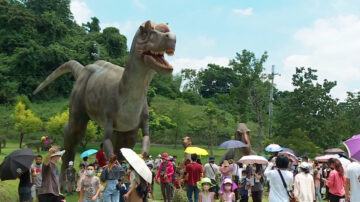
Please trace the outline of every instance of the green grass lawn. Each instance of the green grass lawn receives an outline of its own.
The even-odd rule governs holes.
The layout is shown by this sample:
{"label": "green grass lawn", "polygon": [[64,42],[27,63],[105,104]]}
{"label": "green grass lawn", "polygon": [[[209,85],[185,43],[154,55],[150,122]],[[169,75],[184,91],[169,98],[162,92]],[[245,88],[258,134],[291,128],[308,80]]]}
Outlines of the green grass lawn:
{"label": "green grass lawn", "polygon": [[[18,180],[9,180],[7,181],[0,181],[0,201],[18,201],[17,186],[18,188]],[[176,155],[178,158],[178,162],[182,160],[183,154],[183,149],[180,145],[178,148],[174,148],[174,146],[154,145],[150,147],[150,155],[155,157],[159,154],[166,152],[170,155]],[[10,154],[14,150],[18,149],[18,141],[8,141],[6,148],[2,149],[2,154],[0,154],[0,162],[2,162],[6,155]],[[155,194],[157,201],[161,201],[161,195],[160,186],[155,183],[155,189],[154,187]],[[218,161],[223,154],[224,154],[225,150],[215,149],[214,155]],[[78,199],[76,194],[66,197],[67,202],[76,202]],[[80,162],[80,152],[77,152],[75,160],[75,167],[78,171],[78,166]],[[98,143],[89,143],[88,148],[93,148],[98,149]],[[205,164],[208,160],[208,156],[201,156],[201,161]],[[138,153],[140,154],[141,148],[138,144],[134,149]],[[94,161],[95,157],[94,155],[89,158],[89,162]],[[45,158],[46,152],[35,153],[40,154]],[[61,164],[58,164],[59,170]],[[267,201],[267,196],[266,199]]]}

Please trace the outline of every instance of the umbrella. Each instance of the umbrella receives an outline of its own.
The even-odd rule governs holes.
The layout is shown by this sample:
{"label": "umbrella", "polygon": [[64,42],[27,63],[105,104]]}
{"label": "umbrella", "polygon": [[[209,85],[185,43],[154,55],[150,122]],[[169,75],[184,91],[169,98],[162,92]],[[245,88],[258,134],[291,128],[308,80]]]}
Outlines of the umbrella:
{"label": "umbrella", "polygon": [[283,152],[288,152],[293,154],[293,155],[297,156],[295,151],[289,148],[285,148],[285,146],[282,151]]}
{"label": "umbrella", "polygon": [[351,162],[351,161],[343,157],[340,157],[339,160],[344,168],[346,168]]}
{"label": "umbrella", "polygon": [[344,144],[346,147],[348,151],[350,157],[355,159],[359,161],[360,161],[360,134],[354,136],[348,140],[345,141]]}
{"label": "umbrella", "polygon": [[19,173],[23,172],[29,169],[35,157],[35,156],[34,152],[30,149],[26,148],[28,149],[25,149],[17,150],[8,155],[4,160],[0,167],[0,179],[4,181],[5,180],[16,179]]}
{"label": "umbrella", "polygon": [[98,151],[95,149],[91,149],[87,150],[81,153],[80,157],[83,158],[97,153]]}
{"label": "umbrella", "polygon": [[245,164],[255,164],[253,163],[260,164],[267,164],[268,162],[269,161],[265,158],[261,156],[253,155],[246,155],[248,156],[243,156],[238,162]]}
{"label": "umbrella", "polygon": [[220,144],[219,148],[227,148],[225,149],[232,148],[236,148],[247,147],[249,146],[241,141],[237,140],[229,140],[227,141],[226,141]]}
{"label": "umbrella", "polygon": [[184,152],[190,154],[204,155],[208,155],[208,152],[204,149],[197,147],[187,147]]}
{"label": "umbrella", "polygon": [[151,184],[152,182],[152,173],[146,164],[144,160],[140,158],[138,154],[135,153],[132,149],[126,148],[125,148],[120,149],[120,150],[122,154],[127,161],[135,170],[144,180]]}
{"label": "umbrella", "polygon": [[265,151],[270,152],[279,152],[283,150],[283,149],[280,145],[276,144],[272,144],[268,145],[265,149]]}
{"label": "umbrella", "polygon": [[292,153],[290,152],[282,151],[278,153],[278,155],[282,155],[286,156],[294,162],[298,162],[298,158]]}
{"label": "umbrella", "polygon": [[327,161],[331,158],[337,158],[338,160],[339,156],[335,154],[326,154],[328,155],[324,155],[316,157],[315,156],[315,160],[317,160],[317,161],[322,163],[329,162]]}
{"label": "umbrella", "polygon": [[330,148],[332,149],[328,149],[324,151],[324,154],[340,154],[345,152],[341,149],[339,148]]}

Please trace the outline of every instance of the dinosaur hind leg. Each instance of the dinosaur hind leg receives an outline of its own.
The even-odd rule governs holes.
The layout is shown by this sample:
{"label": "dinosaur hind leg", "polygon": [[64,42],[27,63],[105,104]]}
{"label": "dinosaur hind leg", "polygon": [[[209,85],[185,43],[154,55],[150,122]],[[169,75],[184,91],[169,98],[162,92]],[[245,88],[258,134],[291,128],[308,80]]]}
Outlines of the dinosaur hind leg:
{"label": "dinosaur hind leg", "polygon": [[86,131],[87,124],[89,119],[87,117],[77,118],[71,118],[70,116],[69,122],[65,128],[64,144],[65,152],[62,158],[63,162],[62,161],[61,174],[61,187],[64,188],[64,184],[65,180],[64,172],[67,167],[69,161],[73,161],[75,160],[76,148],[84,136]]}
{"label": "dinosaur hind leg", "polygon": [[120,150],[122,148],[129,148],[133,149],[136,143],[136,142],[138,135],[138,129],[134,130],[126,132],[120,132],[114,131],[112,136],[112,140],[114,147],[114,154],[116,154],[119,160],[123,160],[125,158],[121,155]]}

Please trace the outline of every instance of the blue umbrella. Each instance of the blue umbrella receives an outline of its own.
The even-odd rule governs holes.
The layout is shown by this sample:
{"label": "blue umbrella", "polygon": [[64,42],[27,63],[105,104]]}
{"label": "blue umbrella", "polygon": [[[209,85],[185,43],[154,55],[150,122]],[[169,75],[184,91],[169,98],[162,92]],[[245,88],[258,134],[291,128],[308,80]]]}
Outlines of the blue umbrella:
{"label": "blue umbrella", "polygon": [[229,140],[227,141],[226,141],[220,144],[219,148],[227,148],[225,149],[232,148],[236,148],[247,147],[249,146],[241,141],[237,140]]}
{"label": "blue umbrella", "polygon": [[276,144],[272,144],[268,145],[265,149],[265,151],[270,152],[279,152],[283,150],[283,149],[280,145]]}
{"label": "blue umbrella", "polygon": [[88,150],[87,150],[82,153],[81,153],[80,157],[83,158],[97,153],[98,151],[95,149],[90,149]]}

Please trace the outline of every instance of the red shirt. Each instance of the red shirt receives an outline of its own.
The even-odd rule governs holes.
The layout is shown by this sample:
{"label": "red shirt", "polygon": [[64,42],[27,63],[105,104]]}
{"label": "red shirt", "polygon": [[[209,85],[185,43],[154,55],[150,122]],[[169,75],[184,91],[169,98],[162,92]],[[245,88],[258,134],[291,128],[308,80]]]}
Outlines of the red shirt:
{"label": "red shirt", "polygon": [[96,160],[97,158],[100,167],[102,167],[106,165],[106,159],[104,155],[104,153],[102,149],[101,149],[97,152],[96,156]]}
{"label": "red shirt", "polygon": [[198,181],[200,181],[202,173],[204,173],[203,166],[195,162],[191,162],[193,163],[189,163],[186,167],[186,171],[185,171],[188,175],[187,184],[191,186],[196,186]]}

